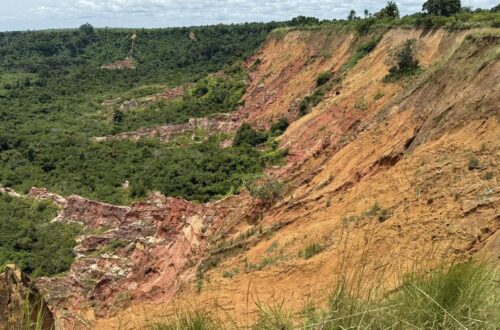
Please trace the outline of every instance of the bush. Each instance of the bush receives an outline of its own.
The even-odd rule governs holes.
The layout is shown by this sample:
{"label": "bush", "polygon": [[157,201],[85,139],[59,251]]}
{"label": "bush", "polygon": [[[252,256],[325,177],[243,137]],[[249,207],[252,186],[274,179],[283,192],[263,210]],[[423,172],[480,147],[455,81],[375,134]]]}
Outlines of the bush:
{"label": "bush", "polygon": [[273,204],[284,194],[285,190],[285,185],[281,182],[274,179],[270,177],[267,177],[263,179],[258,179],[249,184],[247,184],[247,188],[252,196],[260,199],[267,204]]}
{"label": "bush", "polygon": [[316,79],[316,83],[317,87],[318,87],[324,84],[330,80],[332,76],[332,73],[329,71],[325,71],[321,73],[320,73]]}
{"label": "bush", "polygon": [[238,146],[246,146],[245,145],[254,147],[267,141],[269,135],[265,132],[261,132],[257,131],[251,127],[249,123],[243,123],[235,135],[233,146]]}
{"label": "bush", "polygon": [[312,243],[308,245],[307,245],[302,254],[302,255],[304,258],[305,259],[309,259],[311,258],[322,251],[323,251],[323,247],[320,244],[316,243]]}
{"label": "bush", "polygon": [[278,122],[272,124],[271,127],[270,131],[272,136],[278,136],[284,133],[288,127],[289,125],[289,123],[287,119],[283,117],[279,119]]}

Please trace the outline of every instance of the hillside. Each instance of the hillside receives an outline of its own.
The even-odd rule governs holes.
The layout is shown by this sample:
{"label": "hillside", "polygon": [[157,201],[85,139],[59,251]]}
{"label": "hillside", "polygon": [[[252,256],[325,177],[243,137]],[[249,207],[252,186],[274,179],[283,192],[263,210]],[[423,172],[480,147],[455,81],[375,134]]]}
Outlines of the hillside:
{"label": "hillside", "polygon": [[[72,114],[67,103],[53,113],[51,108],[66,99],[61,95],[57,102],[33,101],[29,108],[33,116],[41,103],[50,106],[31,122],[3,110],[3,131],[1,183],[18,191],[23,203],[32,203],[30,198],[53,201],[59,209],[55,222],[79,224],[83,230],[74,251],[77,256],[67,273],[35,280],[61,329],[142,329],[153,320],[184,310],[207,310],[219,319],[243,327],[256,322],[269,307],[289,314],[331,304],[331,289],[341,282],[361,296],[387,297],[404,287],[405,274],[430,271],[457,262],[486,259],[491,267],[498,265],[500,132],[500,30],[496,28],[455,29],[376,26],[362,33],[348,26],[328,25],[274,29],[258,47],[261,35],[243,51],[234,51],[208,69],[197,61],[186,69],[190,74],[185,79],[182,72],[167,83],[148,73],[141,76],[142,67],[102,71],[105,92],[94,95],[98,87],[88,82],[77,95],[82,109]],[[7,91],[0,101],[14,110],[29,86]],[[96,55],[88,48],[88,57],[106,64],[125,58],[125,51],[118,56]],[[20,64],[7,77],[29,77]],[[413,61],[408,69],[401,64],[405,49]],[[112,82],[129,80],[130,84],[114,88]],[[145,33],[137,32],[138,52]],[[197,42],[183,31],[183,42]],[[5,59],[2,70],[13,66]],[[268,31],[277,26],[257,27]],[[498,320],[491,318],[492,330]]]}

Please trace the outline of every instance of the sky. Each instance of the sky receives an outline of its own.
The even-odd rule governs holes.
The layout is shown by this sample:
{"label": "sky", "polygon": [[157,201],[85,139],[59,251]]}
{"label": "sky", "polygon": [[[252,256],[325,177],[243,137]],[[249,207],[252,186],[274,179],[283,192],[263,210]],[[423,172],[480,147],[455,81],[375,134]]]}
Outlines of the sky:
{"label": "sky", "polygon": [[[206,25],[224,23],[260,22],[287,20],[299,15],[314,16],[322,19],[345,18],[351,8],[362,14],[365,8],[371,12],[375,12],[385,5],[387,1],[349,0],[196,0],[12,0],[0,0],[0,31],[52,29],[53,28],[74,28],[88,22],[96,27],[122,27],[141,28]],[[423,0],[398,0],[397,3],[403,15],[420,11]],[[497,4],[499,0],[462,0],[462,5],[474,8],[490,8]]]}

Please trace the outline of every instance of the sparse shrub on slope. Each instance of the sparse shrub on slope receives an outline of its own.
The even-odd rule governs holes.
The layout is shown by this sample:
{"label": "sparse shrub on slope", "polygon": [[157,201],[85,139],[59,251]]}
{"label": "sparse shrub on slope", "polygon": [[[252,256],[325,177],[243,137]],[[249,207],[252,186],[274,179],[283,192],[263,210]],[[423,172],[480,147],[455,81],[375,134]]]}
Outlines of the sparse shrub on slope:
{"label": "sparse shrub on slope", "polygon": [[329,71],[324,71],[318,75],[316,79],[316,83],[317,87],[323,85],[331,79],[332,75],[333,74]]}
{"label": "sparse shrub on slope", "polygon": [[192,312],[188,311],[178,311],[172,316],[162,319],[151,321],[148,328],[150,330],[219,330],[226,329],[220,323],[215,321],[213,317],[207,312],[203,311],[196,311]]}
{"label": "sparse shrub on slope", "polygon": [[384,82],[394,82],[400,79],[405,76],[412,75],[418,72],[419,68],[419,63],[414,54],[414,46],[416,41],[414,39],[410,39],[405,42],[401,48],[396,54],[395,59],[396,64],[389,69],[389,74],[384,78]]}
{"label": "sparse shrub on slope", "polygon": [[263,179],[257,179],[252,182],[247,184],[247,187],[251,195],[262,200],[268,204],[272,204],[278,200],[285,192],[285,184],[271,177],[267,177]]}

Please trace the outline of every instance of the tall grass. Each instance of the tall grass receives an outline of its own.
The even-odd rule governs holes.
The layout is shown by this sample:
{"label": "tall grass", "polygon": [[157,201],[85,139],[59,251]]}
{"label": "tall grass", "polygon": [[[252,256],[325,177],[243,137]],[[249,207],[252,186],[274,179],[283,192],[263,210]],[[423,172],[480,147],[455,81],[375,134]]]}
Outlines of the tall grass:
{"label": "tall grass", "polygon": [[208,312],[199,310],[193,311],[177,311],[174,315],[161,319],[153,321],[149,326],[149,330],[222,330],[223,326],[212,317]]}
{"label": "tall grass", "polygon": [[[414,273],[407,276],[398,290],[385,298],[371,294],[364,296],[359,295],[362,291],[355,288],[345,280],[340,280],[332,290],[326,308],[310,308],[306,318],[303,314],[288,311],[283,304],[264,305],[258,301],[257,306],[258,317],[251,328],[257,330],[320,329],[327,330],[344,329],[497,329],[500,325],[500,291],[495,272],[482,264],[468,262],[440,268],[424,274]],[[150,325],[152,330],[186,330],[241,329],[233,323],[230,328],[216,321],[207,313],[186,311],[175,316]]]}

